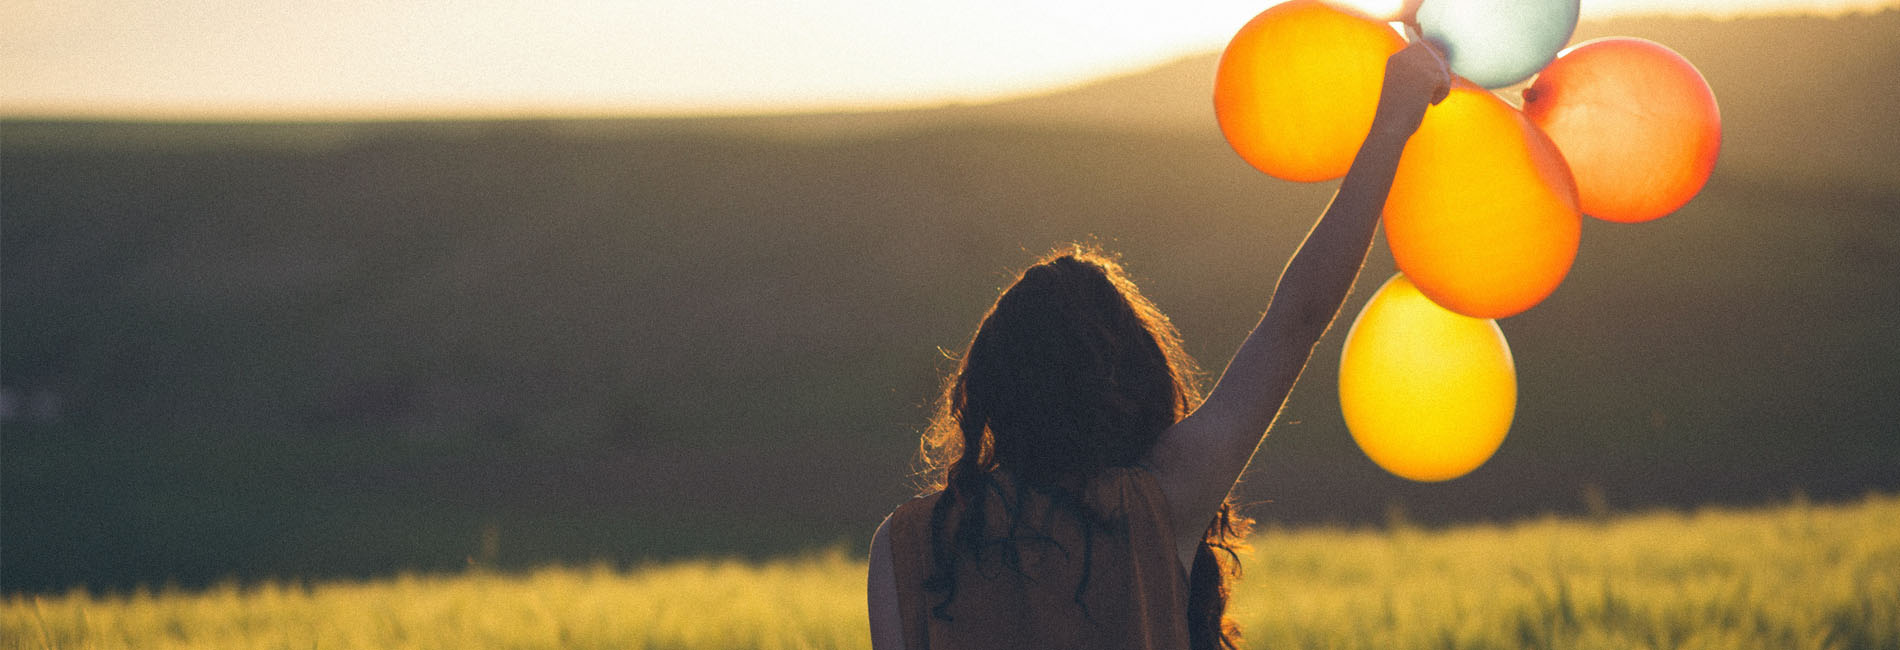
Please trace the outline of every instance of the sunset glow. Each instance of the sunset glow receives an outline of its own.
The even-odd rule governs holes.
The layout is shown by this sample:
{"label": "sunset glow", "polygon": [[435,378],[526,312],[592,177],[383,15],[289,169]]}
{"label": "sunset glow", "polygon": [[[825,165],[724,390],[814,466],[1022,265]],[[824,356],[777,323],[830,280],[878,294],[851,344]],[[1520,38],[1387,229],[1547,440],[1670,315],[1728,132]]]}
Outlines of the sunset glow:
{"label": "sunset glow", "polygon": [[[17,0],[1,5],[0,116],[52,117],[301,118],[479,115],[681,114],[886,108],[986,101],[1056,88],[1220,48],[1236,29],[1272,2],[1236,0],[1170,5],[1044,0],[1024,3],[993,1],[947,5],[838,0],[802,4],[739,0],[624,3],[605,0],[563,0],[533,5],[486,0],[463,3],[300,3],[283,1]],[[1585,0],[1584,19],[1634,13],[1685,13],[1724,16],[1768,12],[1849,12],[1900,6],[1895,0]]]}

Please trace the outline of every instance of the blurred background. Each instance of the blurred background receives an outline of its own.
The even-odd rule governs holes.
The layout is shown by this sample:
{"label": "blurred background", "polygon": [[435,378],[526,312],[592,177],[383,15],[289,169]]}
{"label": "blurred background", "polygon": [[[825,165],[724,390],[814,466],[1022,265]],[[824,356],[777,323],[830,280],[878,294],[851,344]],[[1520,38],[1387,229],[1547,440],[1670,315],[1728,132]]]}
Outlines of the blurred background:
{"label": "blurred background", "polygon": [[[1252,170],[1222,141],[1208,101],[1219,46],[1265,3],[1206,3],[1194,16],[1172,7],[991,3],[918,10],[846,3],[410,4],[10,2],[0,10],[0,373],[0,588],[10,592],[350,576],[601,561],[625,565],[693,555],[770,556],[841,544],[860,549],[881,517],[915,490],[910,456],[954,352],[1012,273],[1052,246],[1090,240],[1116,252],[1213,374],[1263,310],[1273,279],[1334,188],[1277,181]],[[1900,135],[1889,112],[1900,103],[1900,8],[1890,3],[1600,3],[1588,0],[1576,39],[1636,35],[1673,47],[1701,69],[1721,102],[1726,138],[1713,178],[1684,210],[1645,225],[1585,221],[1582,248],[1567,282],[1539,307],[1500,323],[1516,357],[1521,392],[1514,429],[1488,464],[1448,484],[1414,484],[1383,473],[1353,447],[1333,393],[1343,322],[1329,334],[1238,492],[1268,525],[1495,522],[1536,515],[1847,499],[1900,489]],[[1381,243],[1343,314],[1349,319],[1394,268]]]}

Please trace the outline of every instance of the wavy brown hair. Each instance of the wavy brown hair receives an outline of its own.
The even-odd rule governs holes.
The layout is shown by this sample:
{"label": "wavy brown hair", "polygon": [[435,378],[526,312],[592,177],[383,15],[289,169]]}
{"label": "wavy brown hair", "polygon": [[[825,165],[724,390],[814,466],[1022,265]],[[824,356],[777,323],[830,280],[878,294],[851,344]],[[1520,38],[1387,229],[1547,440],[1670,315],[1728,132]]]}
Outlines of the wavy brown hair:
{"label": "wavy brown hair", "polygon": [[[926,491],[943,491],[931,515],[933,569],[923,585],[941,597],[932,614],[948,620],[947,608],[957,592],[955,565],[964,558],[981,559],[988,548],[1001,553],[1007,566],[1017,568],[1012,542],[1024,539],[1014,516],[1031,490],[1049,497],[1056,506],[1084,523],[1083,572],[1073,598],[1079,606],[1089,581],[1088,565],[1096,532],[1115,533],[1120,522],[1109,521],[1086,502],[1086,483],[1105,469],[1136,466],[1144,460],[1163,432],[1200,403],[1199,372],[1170,320],[1140,293],[1115,259],[1091,247],[1080,245],[1054,251],[1023,271],[986,314],[946,385],[935,415],[919,446]],[[1203,536],[1189,580],[1189,629],[1193,650],[1236,649],[1239,631],[1224,615],[1229,593],[1227,580],[1240,574],[1236,553],[1252,523],[1224,502]],[[1012,498],[997,487],[992,472],[1006,470],[1019,481],[1008,531],[985,531],[984,505],[990,498]],[[956,504],[964,506],[956,522],[948,521]]]}

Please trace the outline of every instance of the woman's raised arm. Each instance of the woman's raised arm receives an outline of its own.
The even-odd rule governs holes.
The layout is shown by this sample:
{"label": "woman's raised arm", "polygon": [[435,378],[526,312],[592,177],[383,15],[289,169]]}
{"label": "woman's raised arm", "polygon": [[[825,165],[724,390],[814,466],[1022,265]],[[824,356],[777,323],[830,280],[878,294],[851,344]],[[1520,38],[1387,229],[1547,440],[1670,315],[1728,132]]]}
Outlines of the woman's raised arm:
{"label": "woman's raised arm", "polygon": [[1427,105],[1443,98],[1450,85],[1444,63],[1428,45],[1416,43],[1389,57],[1374,123],[1331,202],[1283,270],[1263,317],[1241,346],[1202,405],[1163,434],[1152,453],[1149,463],[1172,511],[1182,566],[1189,568],[1202,535],[1285,402],[1320,338],[1336,317],[1365,260],[1406,140],[1418,128]]}

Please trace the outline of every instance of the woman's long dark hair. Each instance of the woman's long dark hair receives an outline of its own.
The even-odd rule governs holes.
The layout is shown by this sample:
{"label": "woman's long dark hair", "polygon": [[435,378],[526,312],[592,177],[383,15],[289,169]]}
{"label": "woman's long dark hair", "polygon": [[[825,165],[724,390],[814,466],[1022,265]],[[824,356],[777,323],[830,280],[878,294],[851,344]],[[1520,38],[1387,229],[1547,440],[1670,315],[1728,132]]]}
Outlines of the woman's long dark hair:
{"label": "woman's long dark hair", "polygon": [[[979,558],[1001,538],[1004,561],[1014,569],[1016,555],[1008,543],[1017,539],[1023,497],[1032,489],[1051,498],[1057,507],[1084,523],[1083,573],[1074,595],[1079,605],[1088,582],[1087,564],[1095,531],[1115,529],[1084,498],[1087,481],[1107,468],[1135,466],[1145,458],[1162,433],[1199,403],[1198,371],[1169,319],[1142,295],[1115,260],[1091,248],[1079,245],[1047,255],[1022,273],[988,311],[946,386],[938,409],[919,446],[928,490],[943,491],[932,514],[933,568],[923,587],[942,596],[933,614],[948,619],[947,606],[956,595],[955,564],[963,557]],[[1235,649],[1239,631],[1224,615],[1229,593],[1227,579],[1240,573],[1235,552],[1252,524],[1223,502],[1198,549],[1189,582],[1189,629],[1193,650]],[[1005,496],[996,486],[992,472],[1003,469],[1018,481],[1008,531],[985,531],[984,502]],[[955,504],[963,506],[958,522],[946,521]]]}

